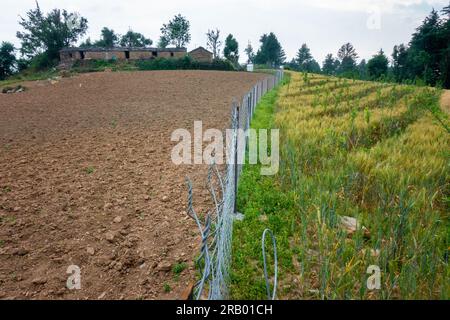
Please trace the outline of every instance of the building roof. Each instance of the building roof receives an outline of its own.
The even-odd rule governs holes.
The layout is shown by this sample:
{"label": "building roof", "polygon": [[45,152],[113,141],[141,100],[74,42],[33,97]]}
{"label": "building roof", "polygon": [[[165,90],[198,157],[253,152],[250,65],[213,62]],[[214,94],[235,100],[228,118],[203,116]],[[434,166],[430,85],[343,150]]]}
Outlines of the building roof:
{"label": "building roof", "polygon": [[201,46],[189,52],[190,53],[191,53],[202,50],[203,51],[205,51],[211,54],[213,54],[213,53]]}
{"label": "building roof", "polygon": [[84,48],[74,47],[70,47],[68,48],[64,48],[59,52],[75,52],[79,51],[90,52],[106,52],[129,51],[133,51],[164,52],[187,52],[187,48],[163,48],[141,47],[115,47],[111,48],[97,47],[90,47]]}

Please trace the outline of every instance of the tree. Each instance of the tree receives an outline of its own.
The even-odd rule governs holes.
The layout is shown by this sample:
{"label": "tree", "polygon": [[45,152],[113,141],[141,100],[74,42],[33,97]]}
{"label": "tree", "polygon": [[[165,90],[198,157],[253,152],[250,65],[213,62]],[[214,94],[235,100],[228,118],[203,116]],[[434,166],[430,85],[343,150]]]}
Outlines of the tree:
{"label": "tree", "polygon": [[381,48],[380,51],[369,60],[367,64],[367,69],[369,77],[374,80],[380,79],[381,77],[386,76],[388,71],[389,61],[384,52]]}
{"label": "tree", "polygon": [[229,34],[226,39],[225,42],[224,54],[225,58],[231,62],[235,65],[238,63],[239,59],[239,46],[237,41],[233,36],[232,34]]}
{"label": "tree", "polygon": [[109,48],[116,46],[119,40],[119,35],[115,34],[114,30],[104,27],[101,32],[101,39],[95,42],[94,46]]}
{"label": "tree", "polygon": [[264,34],[260,39],[261,46],[257,53],[255,57],[255,63],[261,64],[265,64],[272,67],[277,66],[283,64],[286,58],[284,51],[282,48],[280,43],[274,33],[272,32],[268,34]]}
{"label": "tree", "polygon": [[339,73],[346,75],[350,75],[355,72],[356,68],[356,61],[358,57],[358,56],[355,49],[351,43],[346,43],[339,49],[338,53],[338,57],[340,61]]}
{"label": "tree", "polygon": [[166,38],[164,36],[160,36],[160,37],[157,44],[158,48],[165,48],[169,45],[170,41]]}
{"label": "tree", "polygon": [[52,62],[59,59],[59,52],[62,48],[67,47],[77,42],[79,38],[85,34],[88,28],[87,19],[83,18],[77,13],[70,13],[65,10],[54,9],[50,12],[44,15],[40,9],[38,2],[36,2],[36,8],[28,11],[25,18],[21,17],[19,23],[25,31],[17,32],[17,36],[21,42],[21,54],[29,58],[32,58],[40,54],[44,53],[48,61]]}
{"label": "tree", "polygon": [[445,39],[442,38],[441,27],[441,21],[437,12],[433,9],[429,16],[426,17],[422,24],[416,30],[409,45],[408,56],[408,70],[411,78],[420,78],[428,84],[435,85],[439,80],[441,72],[441,58],[442,50],[445,46]]}
{"label": "tree", "polygon": [[307,72],[320,73],[320,65],[316,62],[311,54],[309,47],[305,44],[303,44],[299,50],[296,57],[296,61],[298,65],[300,71]]}
{"label": "tree", "polygon": [[284,49],[280,47],[281,48],[276,58],[275,63],[274,63],[276,67],[281,65],[285,63],[286,59],[286,55]]}
{"label": "tree", "polygon": [[336,67],[337,69],[336,62],[337,60],[334,59],[332,54],[328,54],[325,59],[323,63],[322,70],[324,74],[329,75],[335,75],[336,73]]}
{"label": "tree", "polygon": [[91,40],[92,39],[88,38],[86,40],[82,42],[79,46],[81,48],[90,48],[94,46],[94,45]]}
{"label": "tree", "polygon": [[285,68],[289,70],[297,70],[295,71],[299,70],[299,67],[295,58],[292,58],[291,61],[285,64]]}
{"label": "tree", "polygon": [[442,13],[447,16],[444,18],[442,34],[443,39],[448,39],[444,42],[444,46],[442,52],[442,58],[441,65],[442,75],[441,79],[442,85],[446,88],[450,88],[450,2],[449,5],[442,10]]}
{"label": "tree", "polygon": [[365,59],[362,59],[360,63],[359,63],[357,67],[359,75],[359,79],[363,80],[367,80],[368,78],[368,69],[367,64]]}
{"label": "tree", "polygon": [[312,55],[311,55],[309,47],[305,44],[303,44],[299,50],[296,57],[297,63],[301,66],[309,62],[313,59]]}
{"label": "tree", "polygon": [[394,78],[397,82],[401,82],[407,79],[407,70],[408,54],[408,50],[404,44],[399,44],[401,45],[395,46],[394,47],[392,55],[393,72]]}
{"label": "tree", "polygon": [[168,41],[170,45],[171,44],[178,48],[185,47],[189,43],[191,39],[190,30],[190,24],[188,20],[180,14],[178,14],[167,24],[163,24],[163,26],[161,29],[162,37]]}
{"label": "tree", "polygon": [[419,79],[429,85],[442,85],[447,88],[450,88],[450,5],[442,9],[442,17],[436,10],[432,10],[430,14],[426,17],[420,26],[416,29],[408,46],[400,45],[394,47],[392,56],[393,60],[392,67],[392,71],[395,81],[402,82],[407,79],[415,81]]}
{"label": "tree", "polygon": [[215,32],[214,30],[208,30],[207,34],[207,47],[212,50],[214,59],[218,59],[220,55],[220,48],[222,44],[220,40],[219,41],[220,34],[220,30],[216,28]]}
{"label": "tree", "polygon": [[255,54],[254,53],[253,48],[250,41],[249,41],[247,46],[245,50],[244,50],[246,54],[248,59],[248,63],[253,63],[255,58]]}
{"label": "tree", "polygon": [[306,71],[310,73],[321,73],[321,71],[322,71],[319,63],[314,59],[312,59],[307,65],[306,67]]}
{"label": "tree", "polygon": [[15,49],[12,43],[6,42],[2,42],[0,48],[0,80],[4,80],[5,79],[9,76],[13,74],[14,70],[16,64]]}
{"label": "tree", "polygon": [[147,38],[142,34],[141,33],[135,32],[130,29],[126,34],[121,37],[120,44],[121,47],[144,47],[151,46],[153,42],[152,40]]}

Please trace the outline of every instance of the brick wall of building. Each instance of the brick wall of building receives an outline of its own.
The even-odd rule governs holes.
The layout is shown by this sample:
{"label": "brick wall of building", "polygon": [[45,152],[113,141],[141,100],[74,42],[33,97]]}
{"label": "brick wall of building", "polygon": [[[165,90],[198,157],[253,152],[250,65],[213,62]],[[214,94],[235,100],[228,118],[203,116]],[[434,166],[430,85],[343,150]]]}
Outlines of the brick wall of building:
{"label": "brick wall of building", "polygon": [[[109,60],[113,59],[122,60],[142,60],[158,58],[158,57],[165,58],[183,58],[187,53],[185,49],[177,50],[171,49],[163,50],[165,49],[129,50],[124,49],[120,50],[109,49],[111,50],[98,49],[98,50],[90,48],[89,49],[77,48],[73,48],[60,51],[60,59],[62,64],[71,64],[78,60]],[[203,59],[209,59],[206,55]]]}
{"label": "brick wall of building", "polygon": [[188,53],[194,60],[201,62],[211,62],[213,59],[213,54],[207,50],[201,47],[199,48],[194,50]]}

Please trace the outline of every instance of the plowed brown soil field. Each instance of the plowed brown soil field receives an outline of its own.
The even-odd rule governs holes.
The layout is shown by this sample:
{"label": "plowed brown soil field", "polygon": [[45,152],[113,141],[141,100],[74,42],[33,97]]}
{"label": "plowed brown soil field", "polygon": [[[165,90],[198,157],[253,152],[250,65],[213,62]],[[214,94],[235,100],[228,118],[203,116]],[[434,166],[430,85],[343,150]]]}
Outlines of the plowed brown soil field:
{"label": "plowed brown soil field", "polygon": [[[194,259],[198,252],[200,238],[195,223],[186,214],[187,191],[184,177],[190,176],[194,182],[197,208],[200,212],[209,207],[210,198],[206,188],[206,166],[175,166],[171,161],[171,150],[175,144],[170,140],[172,131],[178,128],[193,130],[194,120],[202,120],[205,128],[225,129],[229,125],[231,100],[239,98],[265,75],[232,72],[178,71],[154,72],[91,73],[63,79],[55,84],[45,81],[26,83],[27,91],[13,94],[0,94],[0,299],[177,299],[195,278]],[[67,269],[71,264],[81,267],[81,290],[66,289]],[[187,267],[178,277],[171,269],[179,263],[185,263]]]}

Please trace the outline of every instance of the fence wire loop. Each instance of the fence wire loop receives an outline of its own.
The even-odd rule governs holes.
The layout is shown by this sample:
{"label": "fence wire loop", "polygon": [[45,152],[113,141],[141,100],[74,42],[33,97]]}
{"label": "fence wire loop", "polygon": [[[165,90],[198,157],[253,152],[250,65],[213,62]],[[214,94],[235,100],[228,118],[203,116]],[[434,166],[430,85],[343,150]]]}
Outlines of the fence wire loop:
{"label": "fence wire loop", "polygon": [[[201,218],[194,208],[193,187],[191,180],[186,176],[188,191],[188,215],[195,221],[201,236],[201,247],[199,256],[196,262],[196,266],[200,273],[200,278],[194,287],[193,295],[194,299],[222,300],[228,298],[229,270],[230,272],[233,223],[236,212],[235,208],[237,188],[243,165],[234,160],[224,166],[219,167],[214,163],[209,166],[206,186],[209,190],[214,206]],[[248,129],[256,107],[264,94],[275,87],[283,78],[283,70],[278,70],[275,75],[265,79],[253,87],[243,98],[240,105],[234,100],[232,105],[231,120],[231,142],[227,149],[227,159],[237,159],[238,152],[245,153],[247,141],[246,139],[242,150],[239,142],[238,129]],[[266,264],[264,259],[266,283],[268,283]],[[277,276],[275,278],[273,298],[275,297]],[[276,249],[274,245],[276,257]]]}
{"label": "fence wire loop", "polygon": [[[273,233],[270,229],[266,229],[263,233],[262,240],[262,248],[264,268],[264,274],[266,285],[268,300],[275,300],[276,296],[277,283],[278,273],[278,265],[277,248],[276,239]],[[273,249],[274,263],[274,277],[273,290],[271,294],[270,284],[267,267],[267,262],[265,245],[266,235],[269,234],[272,240]]]}

